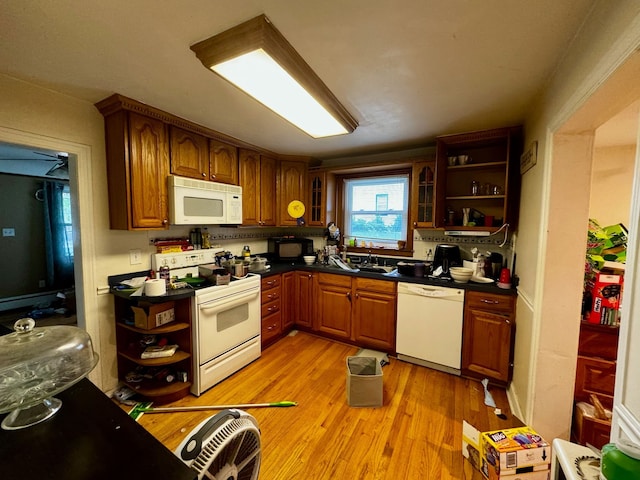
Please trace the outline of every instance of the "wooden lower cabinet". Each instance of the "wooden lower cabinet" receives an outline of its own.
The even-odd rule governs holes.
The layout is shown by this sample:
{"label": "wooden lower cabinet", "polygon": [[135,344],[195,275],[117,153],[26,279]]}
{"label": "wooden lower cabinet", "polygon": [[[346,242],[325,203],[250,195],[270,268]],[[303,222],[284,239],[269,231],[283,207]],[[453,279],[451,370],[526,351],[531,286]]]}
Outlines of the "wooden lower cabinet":
{"label": "wooden lower cabinet", "polygon": [[316,275],[312,273],[303,271],[294,272],[295,295],[294,320],[295,325],[308,328],[313,328],[313,317],[315,312],[314,305],[315,296],[314,293],[314,279]]}
{"label": "wooden lower cabinet", "polygon": [[272,275],[261,280],[261,343],[263,348],[276,341],[280,336],[282,331],[281,286],[282,279],[280,275]]}
{"label": "wooden lower cabinet", "polygon": [[318,332],[323,333],[335,338],[347,340],[351,339],[351,316],[352,306],[351,277],[331,274],[319,273],[317,276],[318,280],[317,285],[317,308],[314,325],[314,330]]}
{"label": "wooden lower cabinet", "polygon": [[468,376],[482,379],[487,378],[494,383],[505,385],[510,382],[512,373],[513,345],[515,330],[515,297],[508,295],[503,295],[471,291],[466,291],[465,300],[462,357],[462,374]]}
{"label": "wooden lower cabinet", "polygon": [[583,445],[590,444],[598,448],[609,442],[611,427],[611,419],[598,419],[593,416],[588,415],[578,403],[583,402],[592,405],[591,395],[595,395],[605,409],[612,410],[615,384],[616,364],[618,346],[619,328],[610,326],[589,323],[582,320],[580,328],[574,397],[575,404],[572,428],[572,441]]}
{"label": "wooden lower cabinet", "polygon": [[287,332],[295,325],[296,296],[297,297],[295,290],[296,286],[295,281],[295,272],[287,272],[282,274],[282,280],[281,287],[282,297],[281,302],[282,312],[281,316],[282,320],[282,331]]}
{"label": "wooden lower cabinet", "polygon": [[313,317],[312,330],[319,333],[363,347],[371,348],[395,354],[395,333],[397,293],[395,282],[331,274],[321,273],[315,276],[316,309],[310,313]]}
{"label": "wooden lower cabinet", "polygon": [[363,278],[353,278],[354,298],[352,320],[352,333],[353,339],[357,344],[388,352],[395,350],[395,327],[396,321],[397,283],[380,280],[375,280]]}

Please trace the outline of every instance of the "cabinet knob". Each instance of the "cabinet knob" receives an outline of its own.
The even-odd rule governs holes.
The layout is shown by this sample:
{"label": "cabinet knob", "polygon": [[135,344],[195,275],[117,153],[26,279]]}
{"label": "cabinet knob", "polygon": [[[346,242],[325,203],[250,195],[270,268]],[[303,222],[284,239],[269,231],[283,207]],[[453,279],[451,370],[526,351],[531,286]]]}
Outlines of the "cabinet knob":
{"label": "cabinet knob", "polygon": [[206,176],[206,173],[202,172],[201,174],[203,178],[206,178],[207,174]]}
{"label": "cabinet knob", "polygon": [[350,302],[351,300],[351,294],[352,293],[348,292],[346,293],[346,297],[347,297]]}
{"label": "cabinet knob", "polygon": [[308,274],[308,278],[310,279],[314,277],[313,276],[312,274]]}
{"label": "cabinet knob", "polygon": [[511,324],[511,321],[509,319],[505,319],[505,323],[507,324]]}
{"label": "cabinet knob", "polygon": [[211,179],[215,179],[214,180],[216,179],[216,174],[211,174]]}
{"label": "cabinet knob", "polygon": [[165,218],[162,220],[162,224],[164,225],[167,225],[169,222],[167,218]]}

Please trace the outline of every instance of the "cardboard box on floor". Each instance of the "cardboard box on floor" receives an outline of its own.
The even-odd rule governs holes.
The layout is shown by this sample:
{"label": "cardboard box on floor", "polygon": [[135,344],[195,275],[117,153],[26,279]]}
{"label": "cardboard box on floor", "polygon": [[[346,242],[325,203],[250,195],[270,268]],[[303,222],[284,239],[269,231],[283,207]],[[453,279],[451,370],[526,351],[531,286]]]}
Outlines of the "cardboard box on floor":
{"label": "cardboard box on floor", "polygon": [[462,453],[476,469],[480,470],[485,478],[492,480],[548,480],[550,472],[551,446],[530,427],[521,427],[485,432],[481,432],[468,422],[463,421]]}

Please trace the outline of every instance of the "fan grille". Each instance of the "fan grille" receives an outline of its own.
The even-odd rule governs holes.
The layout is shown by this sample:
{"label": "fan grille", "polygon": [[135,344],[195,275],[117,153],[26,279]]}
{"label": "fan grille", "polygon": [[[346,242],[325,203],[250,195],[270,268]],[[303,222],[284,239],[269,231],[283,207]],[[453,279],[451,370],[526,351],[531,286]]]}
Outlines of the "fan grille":
{"label": "fan grille", "polygon": [[260,464],[260,434],[254,423],[250,419],[241,417],[230,421],[221,427],[203,447],[201,452],[194,460],[190,467],[198,473],[198,479],[223,480],[257,480]]}

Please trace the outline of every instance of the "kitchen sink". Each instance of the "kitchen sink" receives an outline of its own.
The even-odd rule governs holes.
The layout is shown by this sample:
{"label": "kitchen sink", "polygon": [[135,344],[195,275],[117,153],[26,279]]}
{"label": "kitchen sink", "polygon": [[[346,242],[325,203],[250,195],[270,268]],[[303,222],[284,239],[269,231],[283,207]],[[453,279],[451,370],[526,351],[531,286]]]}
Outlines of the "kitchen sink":
{"label": "kitchen sink", "polygon": [[357,268],[361,271],[363,272],[380,273],[388,273],[396,269],[396,267],[394,266],[369,265],[357,266],[356,264],[355,268]]}

